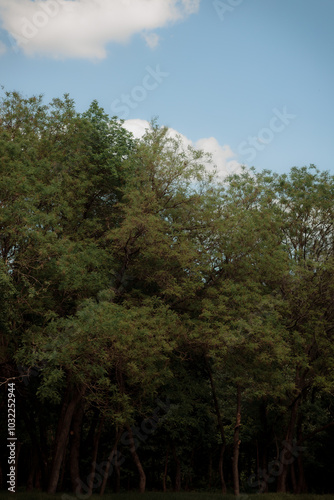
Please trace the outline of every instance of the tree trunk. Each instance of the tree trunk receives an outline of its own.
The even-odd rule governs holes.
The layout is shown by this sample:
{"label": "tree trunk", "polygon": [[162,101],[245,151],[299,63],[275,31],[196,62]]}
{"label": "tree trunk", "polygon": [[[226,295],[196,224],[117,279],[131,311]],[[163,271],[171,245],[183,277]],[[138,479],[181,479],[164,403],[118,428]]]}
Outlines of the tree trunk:
{"label": "tree trunk", "polygon": [[109,476],[109,472],[111,464],[111,462],[114,456],[117,451],[117,448],[118,442],[121,436],[122,429],[120,429],[117,434],[116,437],[114,445],[111,452],[108,457],[105,469],[103,476],[103,479],[100,491],[100,495],[104,494],[107,483],[108,478]]}
{"label": "tree trunk", "polygon": [[72,489],[73,493],[81,493],[82,491],[80,477],[80,470],[79,465],[81,433],[81,429],[84,411],[82,403],[77,409],[73,417],[72,424],[71,434],[70,455],[70,470]]}
{"label": "tree trunk", "polygon": [[185,486],[184,487],[185,491],[189,491],[191,489],[193,480],[192,473],[189,471],[193,470],[194,464],[194,462],[195,448],[193,448],[190,461],[190,465],[188,474],[186,476]]}
{"label": "tree trunk", "polygon": [[212,373],[209,362],[206,355],[204,357],[206,366],[209,377],[212,393],[217,421],[218,427],[220,432],[222,443],[219,462],[219,471],[221,482],[222,494],[226,494],[227,490],[224,476],[223,467],[224,454],[226,446],[226,442],[224,428],[219,407],[217,395]]}
{"label": "tree trunk", "polygon": [[39,460],[40,466],[39,471],[40,471],[36,479],[36,483],[37,485],[39,480],[41,490],[46,490],[48,485],[49,479],[50,465],[48,462],[49,454],[50,454],[48,446],[48,441],[47,436],[48,434],[46,426],[46,422],[42,421],[42,419],[39,419],[39,439],[37,443],[38,448],[39,452]]}
{"label": "tree trunk", "polygon": [[308,492],[308,488],[305,476],[303,463],[302,452],[300,452],[300,454],[297,459],[299,476],[298,477],[298,486],[297,490],[298,494],[307,494]]}
{"label": "tree trunk", "polygon": [[115,493],[119,493],[120,491],[120,466],[117,461],[115,465],[116,476]]}
{"label": "tree trunk", "polygon": [[33,448],[32,453],[29,473],[26,486],[26,490],[31,492],[34,488],[34,479],[36,475],[37,469],[39,465],[39,462],[38,453],[36,449],[37,448]]}
{"label": "tree trunk", "polygon": [[28,491],[32,491],[33,489],[42,490],[41,480],[42,476],[41,467],[40,462],[39,451],[37,448],[33,448],[33,450],[32,454],[29,474],[27,479],[26,490]]}
{"label": "tree trunk", "polygon": [[[258,480],[260,485],[261,483],[261,487],[258,493],[268,493],[269,490],[268,481],[263,478],[260,478],[260,474],[258,472]],[[263,454],[262,466],[262,470],[265,471],[267,470],[268,466],[267,452],[266,450],[264,456]]]}
{"label": "tree trunk", "polygon": [[[35,483],[35,488],[47,487],[48,480],[47,459],[48,455],[46,434],[44,425],[40,421],[36,421],[23,398],[20,398],[20,413],[23,417],[26,429],[30,437],[31,444],[34,455],[36,452],[39,462],[37,468]],[[38,426],[39,428],[39,438],[37,431]]]}
{"label": "tree trunk", "polygon": [[166,454],[165,459],[165,464],[163,478],[163,492],[166,492],[167,490],[167,480],[168,464],[169,450],[169,446],[167,446]]}
{"label": "tree trunk", "polygon": [[64,480],[67,463],[68,460],[67,451],[69,440],[69,438],[67,438],[66,444],[64,448],[64,452],[60,470],[60,476],[58,482],[58,487],[60,491],[63,489],[63,482]]}
{"label": "tree trunk", "polygon": [[292,487],[293,489],[293,494],[297,494],[297,484],[295,468],[295,464],[293,462],[290,467],[290,471]]}
{"label": "tree trunk", "polygon": [[175,444],[173,443],[172,449],[174,460],[175,460],[176,468],[175,480],[174,489],[175,492],[180,492],[181,488],[181,467],[179,458],[177,456]]}
{"label": "tree trunk", "polygon": [[218,466],[220,479],[221,481],[222,493],[224,496],[227,492],[226,484],[225,482],[223,468],[224,458],[225,448],[225,444],[221,444],[220,451],[219,462]]}
{"label": "tree trunk", "polygon": [[[257,480],[259,485],[261,485],[259,492],[264,493],[268,492],[268,482],[262,478],[260,472],[262,467],[263,471],[267,470],[268,466],[268,443],[270,443],[272,437],[269,427],[268,429],[267,408],[267,404],[266,399],[264,396],[261,401],[260,408],[260,438],[259,455],[257,469]],[[278,452],[277,459],[279,455]]]}
{"label": "tree trunk", "polygon": [[256,441],[256,464],[257,476],[257,480],[259,480],[259,474],[258,472],[260,468],[260,461],[259,446],[257,438]]}
{"label": "tree trunk", "polygon": [[238,463],[239,459],[239,452],[240,442],[239,438],[240,434],[241,416],[241,389],[239,383],[237,386],[237,399],[236,418],[236,422],[234,430],[234,436],[233,455],[232,466],[233,478],[234,492],[235,496],[239,496],[240,492]]}
{"label": "tree trunk", "polygon": [[[303,463],[303,453],[301,449],[300,448],[299,453],[297,458],[298,474],[298,479],[296,491],[297,494],[306,494],[308,491],[304,470]],[[302,421],[301,417],[298,418],[297,427],[298,443],[303,441]]]}
{"label": "tree trunk", "polygon": [[212,482],[212,453],[210,449],[209,461],[208,466],[208,489],[211,490]]}
{"label": "tree trunk", "polygon": [[83,441],[83,450],[87,450],[91,448],[93,449],[94,447],[95,439],[98,426],[101,421],[100,417],[100,413],[98,409],[94,408],[90,426],[88,431]]}
{"label": "tree trunk", "polygon": [[35,489],[42,491],[42,472],[40,466],[37,466],[36,472],[35,475]]}
{"label": "tree trunk", "polygon": [[48,488],[47,493],[53,494],[56,492],[60,473],[60,470],[65,451],[72,419],[75,409],[82,396],[82,394],[75,388],[72,398],[69,402],[64,400],[61,416],[61,420],[59,423],[55,440],[55,448],[54,455]]}
{"label": "tree trunk", "polygon": [[292,459],[292,455],[288,448],[292,449],[294,431],[298,413],[299,402],[299,398],[294,401],[292,406],[289,424],[287,430],[285,440],[286,445],[283,449],[281,454],[282,458],[281,462],[282,464],[282,473],[278,476],[277,487],[277,493],[287,493],[287,481],[288,469]]}
{"label": "tree trunk", "polygon": [[146,482],[146,476],[138,455],[136,451],[135,444],[132,431],[130,427],[131,426],[127,426],[127,429],[129,433],[130,450],[131,454],[139,473],[140,478],[139,485],[139,490],[140,494],[145,492]]}
{"label": "tree trunk", "polygon": [[93,487],[95,476],[96,463],[100,438],[101,433],[104,421],[104,417],[101,417],[97,432],[94,437],[93,442],[92,463],[91,470],[88,479],[88,491],[87,495],[91,496],[92,495]]}

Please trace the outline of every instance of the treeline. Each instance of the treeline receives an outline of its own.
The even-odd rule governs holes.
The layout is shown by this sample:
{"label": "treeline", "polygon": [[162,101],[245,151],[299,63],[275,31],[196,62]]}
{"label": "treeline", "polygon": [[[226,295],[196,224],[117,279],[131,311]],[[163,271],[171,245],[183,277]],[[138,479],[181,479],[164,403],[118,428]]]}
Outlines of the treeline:
{"label": "treeline", "polygon": [[1,473],[2,488],[7,488],[7,384],[16,383],[16,466],[18,486],[54,491],[72,491],[79,497],[99,492],[137,489],[245,491],[333,492],[334,404],[333,338],[334,316],[334,177],[313,167],[292,168],[288,176],[247,169],[220,182],[204,168],[208,158],[201,152],[184,146],[155,123],[141,140],[136,140],[115,117],[110,119],[94,100],[87,112],[79,114],[68,95],[45,106],[41,97],[26,98],[15,92],[4,92],[0,105],[0,275]]}

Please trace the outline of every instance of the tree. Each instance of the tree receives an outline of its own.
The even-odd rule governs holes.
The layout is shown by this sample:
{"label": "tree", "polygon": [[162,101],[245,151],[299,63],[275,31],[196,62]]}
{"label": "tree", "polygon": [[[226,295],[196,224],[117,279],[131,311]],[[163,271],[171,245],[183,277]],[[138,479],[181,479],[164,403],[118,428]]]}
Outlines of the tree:
{"label": "tree", "polygon": [[[16,349],[23,344],[17,355],[17,362],[33,367],[38,364],[37,345],[33,338],[48,327],[51,318],[62,318],[75,313],[80,302],[87,297],[95,296],[102,289],[109,285],[110,277],[106,271],[108,253],[101,239],[115,216],[114,206],[125,174],[122,170],[123,159],[133,143],[131,136],[115,121],[108,121],[95,102],[83,118],[76,113],[73,101],[66,95],[63,100],[54,99],[50,106],[43,106],[41,97],[24,98],[17,93],[6,93],[1,104],[1,121],[0,140],[1,174],[0,197],[2,206],[1,221],[2,231],[1,252],[3,261],[16,292],[11,302],[11,329],[16,332],[17,340]],[[60,422],[66,417],[66,426],[58,425],[62,438],[58,436],[49,490],[54,492],[67,438],[64,428],[68,430],[76,404],[77,396],[72,400],[66,396],[73,391],[82,394],[81,389],[73,387],[68,375]],[[62,382],[60,370],[48,374],[54,382]],[[101,142],[96,144],[96,133],[100,129]],[[52,399],[58,393],[56,388],[48,394]]]}
{"label": "tree", "polygon": [[[305,492],[309,468],[331,461],[325,438],[331,442],[334,418],[332,406],[333,376],[333,210],[334,178],[313,168],[293,168],[288,176],[246,169],[221,183],[204,168],[208,158],[201,152],[185,146],[154,121],[143,139],[135,140],[115,117],[110,119],[96,101],[81,115],[68,95],[44,105],[42,97],[26,98],[16,92],[5,92],[0,102],[0,276],[1,380],[4,387],[9,380],[17,381],[18,432],[22,446],[18,462],[20,483],[52,491],[71,488],[79,494],[101,485],[101,492],[108,488],[113,457],[125,456],[114,465],[117,473],[116,489],[127,480],[130,489],[139,481],[139,489],[175,486],[175,490],[221,485],[224,492],[233,485],[236,496],[246,486],[258,484],[262,491],[272,490],[277,476],[279,491]],[[156,418],[156,396],[169,402],[163,418]],[[322,490],[331,490],[323,473]]]}
{"label": "tree", "polygon": [[[316,388],[320,393],[330,391],[333,386],[332,369],[333,352],[332,345],[333,315],[333,242],[333,209],[332,202],[334,191],[334,177],[325,172],[321,173],[313,166],[298,169],[293,167],[289,176],[281,176],[277,181],[277,190],[279,194],[280,208],[283,213],[282,240],[290,259],[290,267],[289,272],[282,281],[281,288],[282,297],[285,303],[285,324],[289,334],[289,341],[295,362],[294,388],[288,396],[287,404],[291,410],[285,433],[285,441],[291,446],[296,433],[302,401]],[[278,482],[278,491],[286,492],[286,484],[289,467],[286,463]],[[303,471],[300,470],[299,478],[303,480]]]}

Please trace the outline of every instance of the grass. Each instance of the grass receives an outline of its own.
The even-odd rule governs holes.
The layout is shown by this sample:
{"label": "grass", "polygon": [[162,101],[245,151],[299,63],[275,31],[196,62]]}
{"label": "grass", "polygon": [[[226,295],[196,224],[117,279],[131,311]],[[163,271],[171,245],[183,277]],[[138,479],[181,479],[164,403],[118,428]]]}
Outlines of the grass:
{"label": "grass", "polygon": [[[131,492],[130,493],[108,494],[102,496],[103,500],[217,500],[221,499],[228,500],[235,500],[234,495],[229,494],[223,497],[220,493],[198,492],[175,493],[171,492],[166,493],[158,492],[149,492],[142,494]],[[287,494],[271,493],[269,494],[241,494],[239,498],[241,500],[328,500],[334,500],[334,495],[319,495],[311,494],[297,495]],[[21,491],[14,494],[10,492],[2,491],[0,494],[0,500],[13,500],[13,498],[19,498],[19,500],[75,500],[78,498],[73,494],[58,493],[55,495],[48,495],[47,493],[38,491],[30,492]],[[77,500],[102,500],[99,495],[95,494],[89,497],[81,496]]]}

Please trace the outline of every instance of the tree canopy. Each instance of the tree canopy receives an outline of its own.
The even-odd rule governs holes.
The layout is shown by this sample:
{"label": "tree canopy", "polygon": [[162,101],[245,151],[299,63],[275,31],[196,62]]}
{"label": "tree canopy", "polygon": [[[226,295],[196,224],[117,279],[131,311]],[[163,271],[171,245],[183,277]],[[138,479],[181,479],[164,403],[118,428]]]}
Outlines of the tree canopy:
{"label": "tree canopy", "polygon": [[[333,374],[334,280],[334,177],[313,167],[293,167],[288,175],[246,168],[222,181],[206,171],[207,157],[202,151],[184,147],[180,138],[172,138],[155,120],[141,140],[135,139],[115,116],[110,118],[95,100],[86,112],[79,114],[68,94],[45,105],[42,96],[26,98],[16,92],[4,92],[0,104],[0,252],[1,406],[6,407],[8,383],[16,382],[17,440],[16,466],[18,484],[54,492],[67,489],[77,493],[103,489],[164,489],[216,489],[253,492],[259,491],[332,492],[332,486],[326,475],[334,463],[330,449],[334,439]],[[1,412],[1,443],[6,449],[6,411]],[[1,477],[6,478],[8,463],[1,461]]]}

